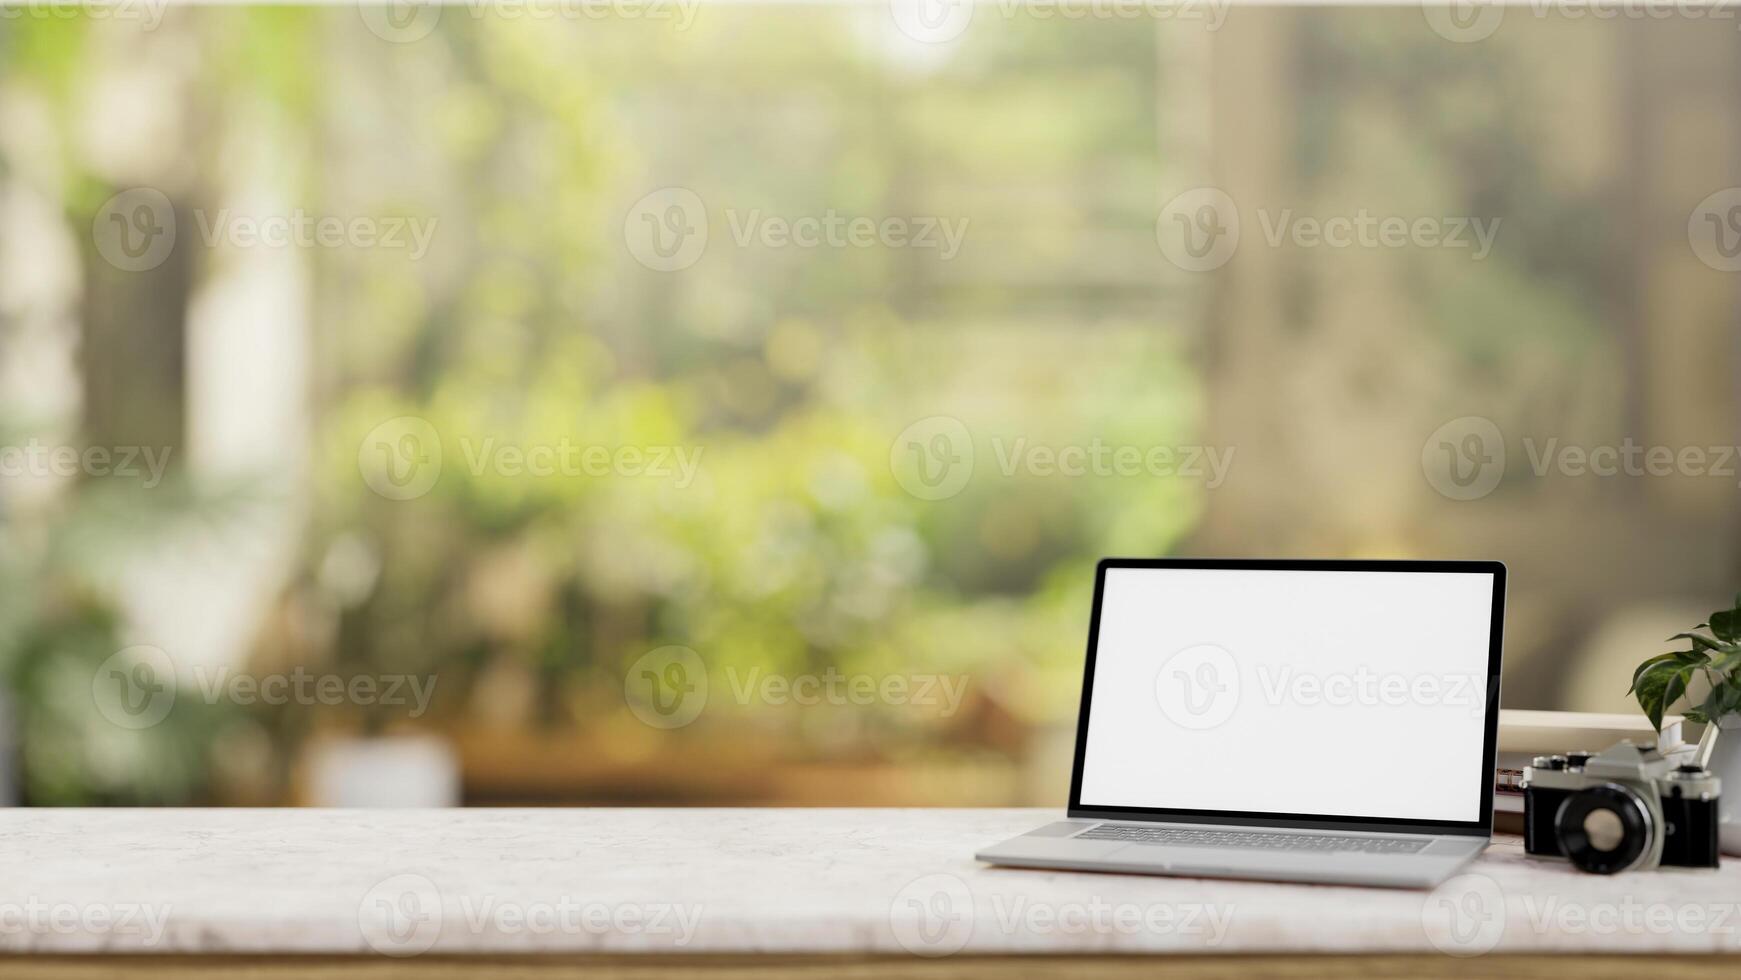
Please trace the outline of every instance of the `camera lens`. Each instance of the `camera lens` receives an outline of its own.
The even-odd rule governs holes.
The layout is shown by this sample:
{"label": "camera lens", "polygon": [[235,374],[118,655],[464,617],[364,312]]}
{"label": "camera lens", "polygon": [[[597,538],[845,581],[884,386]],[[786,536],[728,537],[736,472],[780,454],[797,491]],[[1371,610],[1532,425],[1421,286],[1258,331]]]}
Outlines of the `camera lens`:
{"label": "camera lens", "polygon": [[1614,783],[1607,783],[1572,794],[1562,804],[1554,821],[1563,852],[1575,866],[1590,873],[1611,874],[1632,868],[1640,862],[1655,830],[1643,800],[1632,790]]}
{"label": "camera lens", "polygon": [[1596,809],[1586,814],[1582,826],[1591,848],[1604,853],[1613,851],[1620,846],[1624,838],[1624,826],[1621,819],[1612,809]]}

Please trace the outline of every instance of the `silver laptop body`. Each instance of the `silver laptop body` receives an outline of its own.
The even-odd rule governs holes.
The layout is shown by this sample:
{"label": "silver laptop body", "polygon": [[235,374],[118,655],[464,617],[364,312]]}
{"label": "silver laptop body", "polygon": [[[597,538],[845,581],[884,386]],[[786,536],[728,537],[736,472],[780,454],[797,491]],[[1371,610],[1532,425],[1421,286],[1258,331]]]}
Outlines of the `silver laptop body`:
{"label": "silver laptop body", "polygon": [[979,861],[1009,866],[1424,888],[1444,881],[1481,852],[1490,840],[1505,572],[1499,562],[1105,559],[1097,573],[1067,817],[977,852]]}

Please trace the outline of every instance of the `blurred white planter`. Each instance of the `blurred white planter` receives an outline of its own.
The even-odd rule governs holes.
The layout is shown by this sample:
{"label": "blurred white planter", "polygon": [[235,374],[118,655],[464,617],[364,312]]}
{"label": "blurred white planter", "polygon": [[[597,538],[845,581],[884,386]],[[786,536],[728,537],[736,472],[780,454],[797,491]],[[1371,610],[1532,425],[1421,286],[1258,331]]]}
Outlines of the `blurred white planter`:
{"label": "blurred white planter", "polygon": [[457,756],[447,741],[435,735],[404,735],[362,739],[337,739],[322,741],[311,747],[309,762],[309,794],[312,805],[331,807],[394,808],[451,807],[460,803],[460,769]]}
{"label": "blurred white planter", "polygon": [[1723,853],[1741,857],[1741,718],[1732,716],[1722,722],[1709,764],[1711,771],[1721,779],[1721,808],[1723,821],[1720,832],[1720,846]]}

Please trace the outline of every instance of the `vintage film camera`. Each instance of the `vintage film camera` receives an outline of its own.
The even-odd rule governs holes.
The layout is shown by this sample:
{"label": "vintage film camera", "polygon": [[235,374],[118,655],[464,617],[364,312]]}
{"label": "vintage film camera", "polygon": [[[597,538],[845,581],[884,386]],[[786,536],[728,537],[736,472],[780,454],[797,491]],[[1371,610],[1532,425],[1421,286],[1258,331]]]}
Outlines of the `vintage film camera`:
{"label": "vintage film camera", "polygon": [[1719,864],[1718,838],[1720,779],[1698,765],[1674,765],[1656,750],[1623,741],[1595,756],[1584,753],[1536,757],[1522,779],[1525,807],[1525,849],[1530,855],[1567,858],[1581,870],[1601,874],[1663,866],[1714,868]]}

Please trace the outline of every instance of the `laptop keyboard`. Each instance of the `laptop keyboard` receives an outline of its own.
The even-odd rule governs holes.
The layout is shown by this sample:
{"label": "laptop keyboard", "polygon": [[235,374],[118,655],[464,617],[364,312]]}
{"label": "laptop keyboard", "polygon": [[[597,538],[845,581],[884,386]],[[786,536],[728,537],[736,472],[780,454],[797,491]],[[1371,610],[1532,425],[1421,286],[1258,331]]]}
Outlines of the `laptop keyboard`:
{"label": "laptop keyboard", "polygon": [[1076,839],[1128,841],[1133,843],[1205,847],[1223,847],[1288,851],[1389,853],[1416,853],[1429,844],[1428,840],[1387,837],[1367,837],[1188,829],[1104,824],[1078,835]]}

